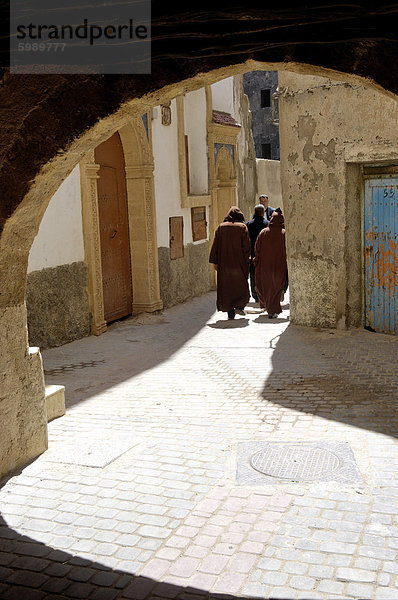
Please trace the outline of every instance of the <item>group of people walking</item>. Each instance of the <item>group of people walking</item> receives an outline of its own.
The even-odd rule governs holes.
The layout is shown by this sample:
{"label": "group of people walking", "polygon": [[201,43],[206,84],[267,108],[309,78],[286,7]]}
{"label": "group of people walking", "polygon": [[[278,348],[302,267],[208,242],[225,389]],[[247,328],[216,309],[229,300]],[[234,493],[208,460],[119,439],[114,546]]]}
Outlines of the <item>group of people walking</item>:
{"label": "group of people walking", "polygon": [[274,209],[268,206],[268,197],[261,194],[252,219],[246,223],[243,213],[238,207],[231,207],[223,222],[217,227],[209,259],[217,272],[217,309],[228,313],[228,319],[234,319],[236,314],[244,314],[244,307],[248,304],[250,297],[248,279],[250,274],[251,294],[260,307],[267,310],[269,318],[274,318],[282,312],[281,299],[288,286],[284,220],[281,208]]}

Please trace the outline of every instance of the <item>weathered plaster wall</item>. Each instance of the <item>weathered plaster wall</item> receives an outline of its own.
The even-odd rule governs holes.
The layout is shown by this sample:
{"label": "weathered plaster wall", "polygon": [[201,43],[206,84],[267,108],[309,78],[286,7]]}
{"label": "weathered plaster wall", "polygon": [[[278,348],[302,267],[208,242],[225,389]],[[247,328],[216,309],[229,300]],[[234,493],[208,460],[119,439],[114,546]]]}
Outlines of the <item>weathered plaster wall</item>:
{"label": "weathered plaster wall", "polygon": [[362,86],[311,76],[305,76],[279,71],[279,85],[283,92],[280,102],[280,122],[282,185],[286,222],[292,321],[303,325],[331,327],[360,326],[362,290],[361,267],[362,242],[361,237],[361,205],[362,189],[361,164],[376,165],[396,161],[398,156],[397,100]]}
{"label": "weathered plaster wall", "polygon": [[238,184],[237,188],[238,196],[238,203],[247,221],[252,217],[256,203],[257,183],[257,178],[256,159],[251,124],[251,116],[248,98],[244,93],[243,84],[243,75],[238,75],[234,77],[234,106],[235,118],[242,126],[239,134],[237,138],[237,174]]}
{"label": "weathered plaster wall", "polygon": [[46,416],[44,380],[40,353],[37,348],[28,348],[26,322],[26,309],[24,304],[0,309],[0,325],[2,333],[0,348],[0,358],[1,370],[0,393],[1,424],[0,431],[0,478],[10,472],[25,464],[46,450],[47,446],[47,420]]}
{"label": "weathered plaster wall", "polygon": [[210,249],[208,241],[197,245],[189,244],[184,247],[184,257],[179,259],[170,260],[170,249],[163,247],[159,248],[159,270],[161,297],[163,301],[164,307],[169,307],[187,300],[210,290],[210,286],[209,265],[208,260]]}
{"label": "weathered plaster wall", "polygon": [[257,191],[258,195],[265,194],[269,196],[269,205],[275,208],[279,207],[283,209],[283,203],[281,181],[281,165],[279,160],[256,159],[258,183]]}
{"label": "weathered plaster wall", "polygon": [[71,264],[35,271],[28,275],[27,284],[27,299],[26,297],[29,337],[30,345],[38,346],[43,349],[58,346],[89,335],[90,331],[90,318],[87,288],[87,269],[84,262],[76,262]]}

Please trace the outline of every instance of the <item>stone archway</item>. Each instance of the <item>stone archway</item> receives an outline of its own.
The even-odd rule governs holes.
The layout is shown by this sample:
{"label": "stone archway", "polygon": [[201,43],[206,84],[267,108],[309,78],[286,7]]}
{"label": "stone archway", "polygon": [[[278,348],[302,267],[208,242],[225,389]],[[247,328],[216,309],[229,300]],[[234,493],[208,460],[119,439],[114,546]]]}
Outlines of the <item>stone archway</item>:
{"label": "stone archway", "polygon": [[[160,297],[156,229],[156,219],[153,174],[154,165],[149,142],[142,118],[138,117],[118,129],[123,149],[125,163],[132,272],[132,281],[134,293],[132,309],[134,313],[161,310],[162,304]],[[89,300],[92,317],[92,334],[99,335],[106,330],[104,311],[99,232],[98,201],[97,185],[99,166],[95,162],[94,151],[90,151],[80,163],[82,198],[83,223],[86,259],[88,268]]]}
{"label": "stone archway", "polygon": [[[397,62],[397,51],[393,41],[395,33],[388,3],[367,8],[327,2],[315,11],[305,7],[292,9],[283,5],[269,14],[255,5],[238,7],[220,6],[192,15],[173,6],[157,7],[153,19],[154,52],[152,76],[116,76],[10,75],[6,73],[1,81],[0,98],[3,108],[0,141],[0,183],[4,200],[0,207],[0,334],[2,341],[0,368],[3,374],[0,446],[0,476],[15,469],[45,450],[47,441],[42,365],[38,351],[28,349],[25,298],[26,271],[29,251],[48,203],[60,184],[89,151],[130,120],[137,118],[151,108],[189,90],[193,90],[231,75],[259,69],[283,69],[301,73],[324,76],[370,87],[392,97],[397,91],[395,73],[389,66]],[[192,22],[200,30],[201,36],[192,35]]]}

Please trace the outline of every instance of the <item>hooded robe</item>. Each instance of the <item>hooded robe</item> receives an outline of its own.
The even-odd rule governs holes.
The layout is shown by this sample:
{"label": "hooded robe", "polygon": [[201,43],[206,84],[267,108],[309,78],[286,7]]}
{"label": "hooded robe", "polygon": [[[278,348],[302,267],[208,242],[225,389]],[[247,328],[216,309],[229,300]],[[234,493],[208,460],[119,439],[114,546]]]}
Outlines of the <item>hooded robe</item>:
{"label": "hooded robe", "polygon": [[287,267],[285,241],[284,219],[282,214],[278,212],[274,212],[272,216],[268,227],[264,229],[259,233],[255,246],[255,259],[254,257],[256,290],[259,298],[260,306],[266,309],[269,314],[280,314],[282,310],[280,302],[282,292],[284,289]]}
{"label": "hooded robe", "polygon": [[238,207],[232,207],[222,223],[217,227],[209,258],[209,262],[217,265],[217,310],[226,312],[231,311],[235,308],[243,308],[249,301],[250,297],[248,283],[248,279],[251,249],[250,240],[247,228],[244,222],[244,216]]}

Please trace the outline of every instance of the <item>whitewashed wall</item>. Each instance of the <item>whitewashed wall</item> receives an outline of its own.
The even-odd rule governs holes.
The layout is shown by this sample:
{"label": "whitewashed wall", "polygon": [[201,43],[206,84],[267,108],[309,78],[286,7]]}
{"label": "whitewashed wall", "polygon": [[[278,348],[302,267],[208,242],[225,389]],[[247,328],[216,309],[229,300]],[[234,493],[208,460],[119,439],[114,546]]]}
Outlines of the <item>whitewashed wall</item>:
{"label": "whitewashed wall", "polygon": [[[154,110],[155,117],[152,121],[152,138],[154,162],[154,180],[156,205],[157,239],[159,247],[169,247],[169,216],[184,216],[184,223],[186,218],[180,204],[180,188],[178,158],[177,119],[176,102],[174,99],[171,103],[171,125],[166,126],[161,124],[161,118],[160,107]],[[186,233],[186,225],[184,228],[184,244],[187,243],[185,239]]]}
{"label": "whitewashed wall", "polygon": [[[199,244],[203,241],[192,242],[191,212],[189,208],[185,209],[181,207],[178,150],[177,115],[176,102],[174,99],[171,103],[171,125],[166,126],[161,124],[161,113],[158,107],[154,112],[155,117],[152,121],[152,140],[154,160],[154,175],[158,247],[169,247],[169,217],[176,216],[183,216],[184,222],[184,245],[191,244]],[[189,140],[190,172],[191,194],[206,194],[208,190],[207,133],[206,126],[206,103],[205,90],[201,89],[187,94],[184,98],[184,128]]]}
{"label": "whitewashed wall", "polygon": [[223,111],[230,114],[235,117],[234,100],[234,77],[230,77],[220,81],[216,83],[211,86],[212,98],[213,110]]}
{"label": "whitewashed wall", "polygon": [[84,248],[82,226],[80,179],[79,166],[76,166],[69,176],[65,179],[50,201],[41,223],[38,233],[34,241],[30,252],[28,266],[28,273],[50,267],[54,267],[84,260]]}
{"label": "whitewashed wall", "polygon": [[208,168],[207,145],[206,103],[206,97],[205,88],[187,94],[184,98],[184,105],[185,133],[188,137],[189,173],[190,171],[190,193],[195,195],[208,194]]}

